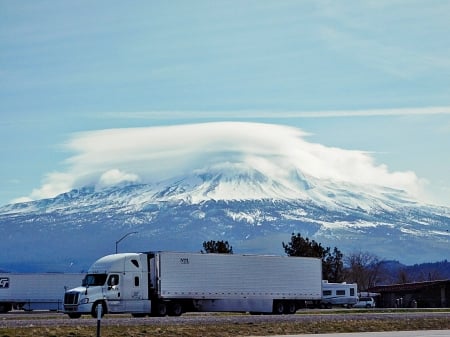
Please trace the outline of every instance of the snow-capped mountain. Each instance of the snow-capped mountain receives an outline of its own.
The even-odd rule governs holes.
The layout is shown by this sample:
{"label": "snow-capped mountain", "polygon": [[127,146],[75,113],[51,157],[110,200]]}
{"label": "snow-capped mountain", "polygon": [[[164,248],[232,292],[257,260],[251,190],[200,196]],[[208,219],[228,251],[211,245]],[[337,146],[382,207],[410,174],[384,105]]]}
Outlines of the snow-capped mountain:
{"label": "snow-capped mountain", "polygon": [[[3,252],[0,256],[0,268],[15,270],[78,271],[87,268],[96,258],[115,251],[116,247],[121,251],[171,250],[200,251],[205,240],[229,240],[236,253],[256,253],[283,254],[282,243],[289,241],[291,233],[298,232],[327,246],[336,246],[345,253],[360,250],[377,254],[380,258],[395,259],[411,264],[428,261],[436,261],[450,258],[450,209],[425,205],[412,200],[405,192],[396,189],[313,178],[297,170],[269,177],[260,171],[241,164],[224,163],[171,179],[149,184],[125,183],[102,189],[91,187],[76,189],[49,199],[7,205],[0,208],[0,228]],[[132,232],[138,232],[122,240],[123,236]]]}

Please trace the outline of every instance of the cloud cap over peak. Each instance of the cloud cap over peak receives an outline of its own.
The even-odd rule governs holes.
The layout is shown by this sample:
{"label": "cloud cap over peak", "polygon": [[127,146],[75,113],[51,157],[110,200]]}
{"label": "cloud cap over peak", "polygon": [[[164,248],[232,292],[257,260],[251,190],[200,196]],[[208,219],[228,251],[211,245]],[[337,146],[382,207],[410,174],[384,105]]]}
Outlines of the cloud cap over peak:
{"label": "cloud cap over peak", "polygon": [[422,182],[414,172],[390,172],[386,165],[378,165],[369,153],[326,146],[304,140],[309,134],[300,129],[288,126],[271,124],[238,122],[216,122],[208,123],[150,127],[99,130],[74,134],[64,146],[74,154],[65,161],[67,168],[65,172],[55,172],[47,175],[41,188],[34,190],[30,196],[31,200],[56,196],[71,189],[91,185],[101,188],[127,182],[155,183],[167,179],[190,174],[197,170],[203,170],[221,163],[232,163],[253,168],[276,181],[285,181],[295,172],[318,179],[349,183],[360,185],[373,185],[403,190],[413,197],[418,197],[422,189]]}

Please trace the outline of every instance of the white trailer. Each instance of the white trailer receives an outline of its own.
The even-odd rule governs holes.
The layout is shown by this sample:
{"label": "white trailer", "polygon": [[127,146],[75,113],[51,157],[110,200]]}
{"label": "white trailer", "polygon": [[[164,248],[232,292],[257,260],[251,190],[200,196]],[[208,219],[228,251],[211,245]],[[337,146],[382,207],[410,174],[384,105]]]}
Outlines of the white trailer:
{"label": "white trailer", "polygon": [[341,283],[329,283],[325,279],[322,282],[322,296],[321,307],[326,308],[330,308],[333,306],[340,306],[351,307],[358,302],[357,287],[357,283],[349,284],[345,282]]}
{"label": "white trailer", "polygon": [[69,289],[79,284],[83,278],[84,274],[43,273],[0,273],[0,312],[4,313],[14,309],[21,309],[29,311],[34,310],[53,310],[55,311],[63,309],[63,299],[65,290]]}
{"label": "white trailer", "polygon": [[319,304],[321,299],[321,260],[316,258],[269,256],[225,254],[210,254],[167,252],[151,252],[147,253],[128,253],[109,255],[97,260],[90,268],[81,286],[66,292],[64,302],[64,310],[71,318],[77,318],[84,314],[97,315],[97,309],[101,304],[103,313],[131,313],[135,316],[156,315],[156,316],[179,315],[187,311],[221,311],[267,313],[293,313],[308,302]]}

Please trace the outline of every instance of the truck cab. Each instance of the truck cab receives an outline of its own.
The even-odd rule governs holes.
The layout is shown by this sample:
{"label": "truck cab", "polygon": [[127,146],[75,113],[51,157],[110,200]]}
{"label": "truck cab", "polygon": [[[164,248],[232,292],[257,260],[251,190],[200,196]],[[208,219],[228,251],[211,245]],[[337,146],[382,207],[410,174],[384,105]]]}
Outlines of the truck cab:
{"label": "truck cab", "polygon": [[[178,316],[187,311],[244,312],[260,313],[293,314],[308,301],[318,306],[321,298],[321,260],[316,258],[258,255],[210,254],[175,252],[148,252],[146,253],[129,253],[109,255],[99,259],[90,267],[81,285],[66,292],[64,300],[64,311],[72,318],[77,318],[84,314],[90,314],[96,318],[100,306],[103,313],[130,313],[134,316],[154,315],[159,316]],[[302,276],[295,279],[294,274]]]}
{"label": "truck cab", "polygon": [[102,306],[102,313],[112,313],[129,312],[138,314],[141,313],[149,313],[151,309],[150,305],[148,288],[149,280],[147,254],[131,253],[109,255],[98,260],[89,268],[88,272],[82,282],[81,286],[66,291],[64,299],[64,312],[72,318],[78,318],[83,314],[90,314],[95,318],[97,315],[97,311],[100,305]]}

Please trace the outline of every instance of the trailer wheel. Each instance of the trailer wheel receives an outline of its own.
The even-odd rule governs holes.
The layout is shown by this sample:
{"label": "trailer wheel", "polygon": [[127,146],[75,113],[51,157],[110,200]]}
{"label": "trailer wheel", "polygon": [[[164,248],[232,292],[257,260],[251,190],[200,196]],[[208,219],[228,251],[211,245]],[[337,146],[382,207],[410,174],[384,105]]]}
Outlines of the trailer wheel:
{"label": "trailer wheel", "polygon": [[295,303],[294,302],[291,302],[287,303],[287,304],[285,308],[287,314],[295,314],[297,310],[297,307]]}
{"label": "trailer wheel", "polygon": [[12,304],[10,303],[0,303],[0,313],[6,313],[12,310]]}
{"label": "trailer wheel", "polygon": [[183,308],[182,304],[178,302],[173,302],[170,307],[169,314],[171,316],[180,316],[183,312]]}
{"label": "trailer wheel", "polygon": [[320,304],[320,308],[323,309],[330,309],[332,308],[332,304],[328,302],[324,303],[323,302]]}
{"label": "trailer wheel", "polygon": [[106,306],[104,302],[98,301],[99,302],[95,302],[93,306],[92,305],[91,315],[93,318],[97,318],[97,313],[99,305],[103,306],[102,307],[102,311],[101,316],[103,317],[107,312],[107,310]]}
{"label": "trailer wheel", "polygon": [[283,314],[284,312],[285,306],[283,302],[281,301],[275,301],[273,305],[273,313],[279,315]]}

